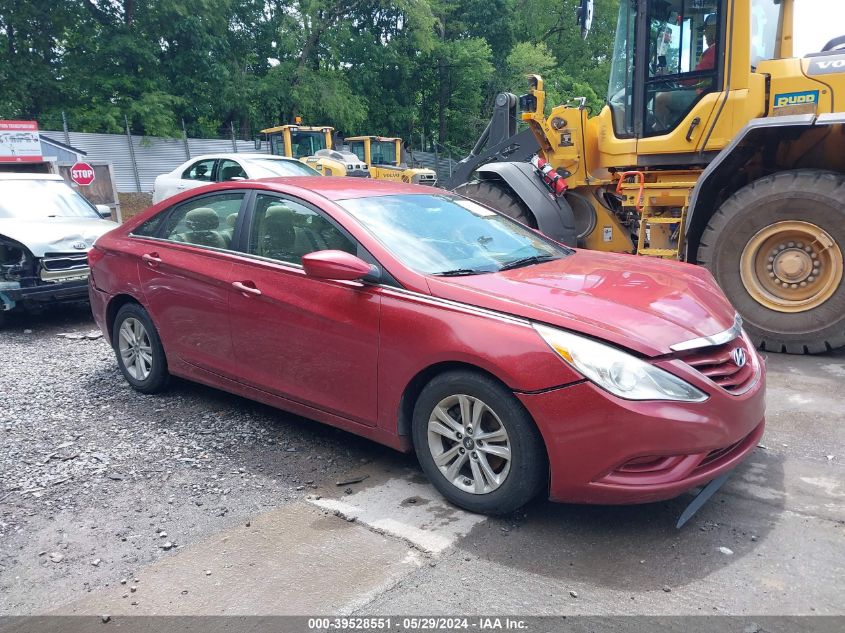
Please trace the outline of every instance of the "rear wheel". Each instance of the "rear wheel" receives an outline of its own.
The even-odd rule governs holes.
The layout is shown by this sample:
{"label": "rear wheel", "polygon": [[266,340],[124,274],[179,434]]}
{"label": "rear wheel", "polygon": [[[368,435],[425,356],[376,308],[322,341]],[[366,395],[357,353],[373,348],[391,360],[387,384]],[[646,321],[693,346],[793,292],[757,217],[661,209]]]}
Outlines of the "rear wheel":
{"label": "rear wheel", "polygon": [[546,482],[546,453],[539,433],[530,416],[514,395],[490,377],[469,371],[457,371],[438,375],[422,391],[415,406],[413,421],[413,438],[417,456],[424,471],[435,487],[451,502],[470,511],[488,514],[503,514],[517,509],[535,497]]}
{"label": "rear wheel", "polygon": [[119,309],[112,328],[112,342],[119,368],[130,385],[140,392],[150,394],[162,391],[168,382],[169,376],[165,354],[158,334],[147,312],[139,304],[129,303]]}
{"label": "rear wheel", "polygon": [[533,228],[538,228],[536,218],[517,195],[504,183],[494,180],[488,181],[475,181],[459,185],[454,191],[458,194],[476,201],[498,211],[503,214]]}
{"label": "rear wheel", "polygon": [[845,249],[845,177],[835,173],[813,170],[800,170],[779,173],[752,183],[729,198],[715,214],[702,235],[697,259],[711,270],[722,288],[743,317],[748,331],[755,343],[769,351],[795,353],[816,353],[845,345],[845,284],[843,280],[843,253]]}

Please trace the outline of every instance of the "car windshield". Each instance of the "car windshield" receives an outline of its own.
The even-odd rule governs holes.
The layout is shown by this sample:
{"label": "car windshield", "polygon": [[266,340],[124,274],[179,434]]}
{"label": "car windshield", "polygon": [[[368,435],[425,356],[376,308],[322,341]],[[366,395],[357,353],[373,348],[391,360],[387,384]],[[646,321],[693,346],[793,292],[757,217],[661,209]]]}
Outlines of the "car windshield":
{"label": "car windshield", "polygon": [[9,180],[0,182],[0,218],[40,219],[51,218],[96,218],[100,217],[93,206],[63,182],[54,180]]}
{"label": "car windshield", "polygon": [[251,159],[248,163],[258,168],[256,178],[266,177],[289,176],[321,176],[322,174],[305,164],[294,160],[277,160],[269,159]]}
{"label": "car windshield", "polygon": [[411,194],[350,199],[337,201],[400,261],[408,267],[425,274],[448,276],[479,274],[530,265],[567,256],[571,250],[498,213],[467,199],[443,194]]}

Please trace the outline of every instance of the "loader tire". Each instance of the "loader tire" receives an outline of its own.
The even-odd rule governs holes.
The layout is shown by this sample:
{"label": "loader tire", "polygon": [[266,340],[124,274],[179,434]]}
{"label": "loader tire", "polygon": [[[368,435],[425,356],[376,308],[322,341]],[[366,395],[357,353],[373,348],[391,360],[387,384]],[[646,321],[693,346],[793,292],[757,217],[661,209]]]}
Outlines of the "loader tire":
{"label": "loader tire", "polygon": [[533,214],[507,184],[494,180],[487,181],[475,181],[459,185],[454,191],[458,194],[487,206],[515,220],[532,228],[538,228],[537,221]]}
{"label": "loader tire", "polygon": [[744,327],[756,345],[767,351],[797,354],[813,354],[845,346],[845,282],[843,278],[843,254],[845,250],[845,176],[834,172],[818,170],[795,170],[776,173],[751,183],[726,200],[710,220],[702,235],[697,254],[698,262],[708,268],[744,320]]}

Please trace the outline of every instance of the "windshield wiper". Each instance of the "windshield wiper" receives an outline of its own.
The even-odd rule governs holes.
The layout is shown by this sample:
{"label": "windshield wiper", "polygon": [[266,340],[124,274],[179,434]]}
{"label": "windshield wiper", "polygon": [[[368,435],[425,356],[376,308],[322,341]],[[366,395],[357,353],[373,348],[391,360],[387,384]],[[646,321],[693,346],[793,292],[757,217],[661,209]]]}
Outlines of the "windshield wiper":
{"label": "windshield wiper", "polygon": [[539,263],[553,259],[557,259],[557,256],[548,254],[542,255],[535,255],[518,259],[504,264],[498,269],[501,271],[513,269]]}
{"label": "windshield wiper", "polygon": [[463,276],[479,274],[489,271],[484,271],[473,269],[452,269],[454,270],[449,270],[435,273],[431,273],[435,276],[442,276],[446,277],[451,276]]}

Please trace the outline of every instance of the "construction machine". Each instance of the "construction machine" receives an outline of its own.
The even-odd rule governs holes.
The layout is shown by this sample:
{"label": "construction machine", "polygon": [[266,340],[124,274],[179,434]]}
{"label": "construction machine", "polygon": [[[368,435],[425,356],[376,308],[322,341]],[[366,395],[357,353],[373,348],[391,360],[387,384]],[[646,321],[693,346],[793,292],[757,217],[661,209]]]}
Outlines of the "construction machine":
{"label": "construction machine", "polygon": [[333,149],[333,136],[334,128],[329,126],[303,126],[297,123],[278,126],[265,129],[260,132],[268,139],[271,154],[296,158],[314,168],[325,176],[342,176],[369,177],[369,169],[365,162],[350,152]]}
{"label": "construction machine", "polygon": [[[498,95],[493,118],[478,143],[445,186],[503,211],[561,241],[586,248],[676,259],[706,266],[742,316],[746,331],[761,348],[777,352],[816,353],[845,345],[845,283],[843,277],[845,227],[845,36],[832,40],[818,52],[799,59],[793,56],[794,0],[621,0],[606,105],[592,117],[582,98],[547,110],[542,77],[532,75],[528,93],[519,98],[506,92]],[[578,15],[585,37],[592,17],[592,0],[582,0]],[[527,129],[517,135],[517,105]]]}
{"label": "construction machine", "polygon": [[367,164],[372,178],[397,181],[425,185],[434,185],[438,179],[434,170],[426,168],[418,168],[410,167],[403,161],[402,146],[402,139],[395,137],[365,136],[355,136],[344,139],[350,151]]}

